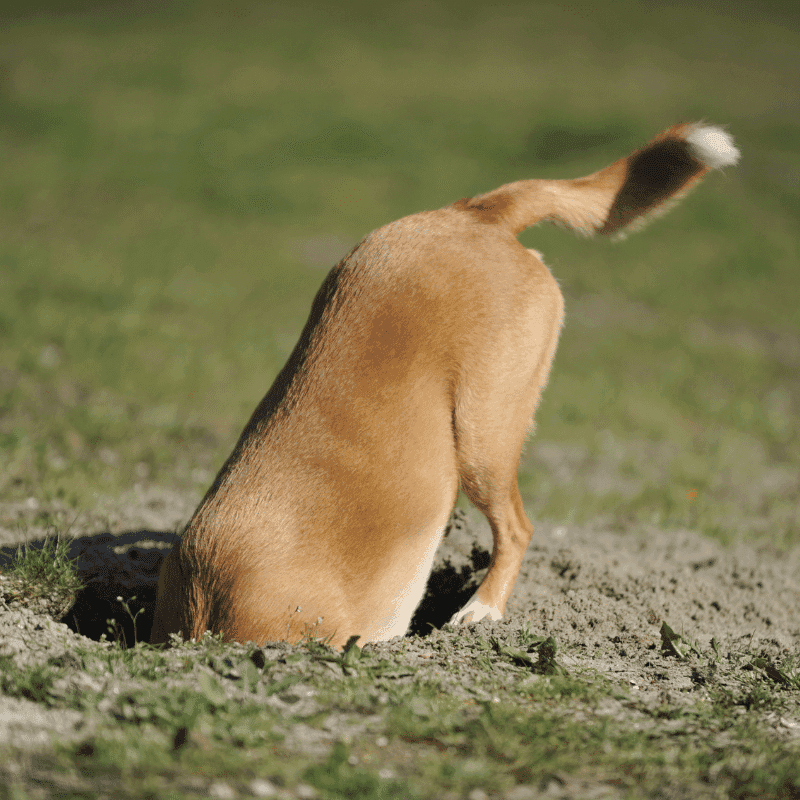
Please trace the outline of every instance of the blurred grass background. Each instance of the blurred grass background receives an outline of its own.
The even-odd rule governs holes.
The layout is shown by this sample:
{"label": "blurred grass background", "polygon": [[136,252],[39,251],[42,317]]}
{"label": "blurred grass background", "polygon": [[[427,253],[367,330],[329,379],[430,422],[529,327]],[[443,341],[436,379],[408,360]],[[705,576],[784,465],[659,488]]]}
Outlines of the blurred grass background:
{"label": "blurred grass background", "polygon": [[686,118],[726,124],[743,153],[741,165],[712,176],[676,210],[623,243],[581,239],[545,226],[524,233],[523,243],[541,250],[567,296],[567,321],[553,373],[519,475],[531,516],[568,523],[600,518],[611,524],[689,525],[725,539],[745,533],[785,544],[800,540],[800,331],[798,255],[800,200],[800,25],[795,3],[705,2],[483,3],[415,0],[378,6],[367,2],[55,2],[18,2],[0,8],[0,498],[83,507],[142,482],[202,493],[293,346],[325,271],[371,228],[523,177],[571,177],[591,172],[637,147],[663,127]]}

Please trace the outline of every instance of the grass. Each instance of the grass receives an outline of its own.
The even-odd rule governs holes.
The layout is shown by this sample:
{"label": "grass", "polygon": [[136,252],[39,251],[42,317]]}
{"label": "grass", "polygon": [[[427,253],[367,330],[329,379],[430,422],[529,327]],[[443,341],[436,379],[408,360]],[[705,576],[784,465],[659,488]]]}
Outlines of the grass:
{"label": "grass", "polygon": [[29,588],[45,586],[52,588],[66,587],[76,589],[80,586],[74,562],[68,556],[69,540],[61,537],[50,537],[41,548],[34,548],[24,544],[19,546],[9,570],[11,574],[16,575]]}
{"label": "grass", "polygon": [[40,598],[48,598],[57,605],[71,604],[75,596],[82,587],[82,583],[78,576],[76,560],[69,557],[69,538],[57,536],[46,539],[40,548],[25,544],[19,545],[12,561],[4,571],[4,576],[9,582],[2,587],[6,602],[22,602],[27,604]]}
{"label": "grass", "polygon": [[[509,3],[500,10],[445,2],[413,13],[407,3],[393,4],[380,20],[356,3],[281,8],[244,3],[222,12],[213,3],[196,3],[47,15],[8,10],[3,30],[0,227],[7,232],[0,255],[5,290],[0,297],[0,490],[4,496],[84,508],[139,481],[202,492],[294,343],[324,271],[370,228],[525,175],[566,176],[589,172],[628,151],[677,118],[703,118],[728,124],[744,154],[740,167],[712,177],[677,210],[626,242],[582,241],[548,227],[527,232],[522,239],[543,252],[567,294],[568,318],[556,364],[538,416],[538,433],[522,464],[522,490],[534,517],[564,519],[618,513],[627,520],[696,526],[713,535],[772,535],[781,546],[797,540],[797,481],[751,496],[765,470],[798,471],[797,201],[790,177],[798,167],[798,135],[785,102],[796,74],[797,34],[776,4],[753,20],[745,5],[662,8],[654,15],[629,2],[574,10]],[[593,443],[608,430],[618,440],[671,444],[652,464],[641,452],[629,452],[631,469],[660,468],[628,493],[570,485],[564,497],[537,453],[537,444]]]}
{"label": "grass", "polygon": [[[708,689],[690,702],[643,703],[620,686],[581,667],[580,674],[544,676],[507,652],[525,645],[525,635],[494,642],[477,641],[486,657],[485,667],[471,659],[470,650],[451,649],[444,632],[426,641],[408,640],[409,654],[427,652],[427,665],[409,670],[407,658],[389,658],[369,646],[339,657],[318,643],[277,650],[225,645],[212,637],[164,652],[143,645],[129,651],[123,664],[116,644],[81,645],[71,657],[85,677],[80,683],[59,664],[38,664],[25,670],[2,663],[3,692],[55,707],[90,712],[87,731],[58,745],[29,769],[39,785],[66,797],[194,797],[213,787],[227,796],[258,796],[258,787],[269,786],[292,795],[310,785],[317,797],[436,797],[499,796],[517,786],[572,786],[578,793],[613,787],[625,797],[679,796],[752,798],[791,796],[800,789],[797,752],[776,738],[769,720],[796,707],[797,693],[754,666],[760,658],[734,652],[690,652],[687,656]],[[15,797],[13,781],[0,788],[0,797]],[[116,651],[116,670],[109,671],[109,656]],[[797,675],[794,665],[784,664],[783,673]],[[706,667],[717,658],[718,673]],[[468,680],[464,668],[476,663]]]}

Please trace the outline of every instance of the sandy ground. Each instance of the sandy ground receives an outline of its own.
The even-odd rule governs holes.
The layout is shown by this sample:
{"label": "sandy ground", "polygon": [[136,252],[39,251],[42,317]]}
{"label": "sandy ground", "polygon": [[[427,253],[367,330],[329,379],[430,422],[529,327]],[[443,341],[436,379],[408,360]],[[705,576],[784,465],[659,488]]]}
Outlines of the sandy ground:
{"label": "sandy ground", "polygon": [[[555,637],[559,645],[558,661],[572,673],[597,672],[625,690],[637,703],[614,702],[614,717],[648,719],[641,709],[697,703],[709,675],[721,686],[748,660],[760,656],[779,664],[800,654],[800,549],[780,553],[744,543],[728,548],[690,531],[646,529],[617,532],[593,526],[566,527],[538,524],[504,621],[464,629],[436,631],[428,638],[406,638],[375,646],[379,652],[409,666],[411,674],[438,670],[429,650],[468,664],[480,636],[509,637],[518,629]],[[78,517],[57,508],[49,510],[69,521],[82,576],[89,586],[74,613],[82,633],[100,636],[103,620],[122,613],[115,596],[138,596],[145,611],[141,633],[147,632],[159,565],[196,500],[158,488],[139,488],[123,499],[104,503]],[[443,622],[471,594],[485,569],[492,538],[487,524],[479,515],[457,512],[438,553],[428,593],[412,625],[415,631],[429,631]],[[29,609],[10,606],[0,599],[0,653],[21,666],[44,662],[64,664],[66,683],[87,680],[68,655],[81,637],[65,625]],[[0,695],[0,743],[41,748],[49,736],[69,737],[91,728],[92,722],[73,711],[47,709],[29,701]],[[40,542],[46,531],[35,524],[36,503],[0,504],[0,558],[10,558],[19,541]],[[800,743],[800,702],[796,698],[768,723],[774,735],[783,741]],[[682,649],[697,647],[698,658],[682,660],[661,651],[663,621],[683,637]],[[481,673],[466,668],[451,690],[481,693]],[[297,745],[311,751],[327,745],[312,732]],[[720,658],[711,659],[713,637]],[[583,796],[565,789],[564,797]],[[0,567],[0,598],[4,585]],[[440,664],[439,675],[449,676]]]}
{"label": "sandy ground", "polygon": [[[573,660],[644,693],[680,691],[690,686],[689,669],[664,669],[653,656],[660,651],[662,621],[704,651],[715,638],[722,652],[766,652],[775,656],[800,653],[800,550],[781,553],[743,544],[729,548],[690,531],[662,531],[650,529],[620,533],[592,527],[564,527],[539,524],[505,615],[508,625],[528,627],[532,633],[554,636]],[[449,532],[437,557],[459,566],[469,563],[473,543],[490,550],[492,538],[487,523],[470,514],[462,529]]]}
{"label": "sandy ground", "polygon": [[[592,526],[555,526],[541,523],[537,527],[505,616],[508,624],[527,627],[534,633],[555,636],[564,646],[573,645],[602,673],[645,685],[650,683],[646,666],[635,659],[640,650],[660,641],[660,626],[665,620],[673,630],[706,649],[712,637],[724,648],[768,649],[774,653],[800,652],[800,548],[784,553],[747,543],[725,548],[715,541],[686,530],[635,529],[623,533]],[[138,487],[119,500],[100,501],[91,512],[78,514],[55,508],[50,510],[70,523],[83,579],[93,588],[92,601],[136,594],[149,612],[160,562],[194,508],[194,498],[156,487]],[[480,514],[457,511],[437,556],[429,592],[412,626],[419,633],[441,625],[473,591],[491,550],[491,532]],[[33,521],[41,509],[33,501],[0,505],[0,558],[9,558],[20,541],[40,542],[46,532]]]}

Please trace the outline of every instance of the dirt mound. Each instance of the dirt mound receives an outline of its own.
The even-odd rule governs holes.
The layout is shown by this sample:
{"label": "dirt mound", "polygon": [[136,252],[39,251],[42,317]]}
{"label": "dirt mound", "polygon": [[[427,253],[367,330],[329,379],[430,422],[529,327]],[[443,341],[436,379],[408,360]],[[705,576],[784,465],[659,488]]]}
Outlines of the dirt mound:
{"label": "dirt mound", "polygon": [[[691,685],[690,670],[675,665],[667,671],[660,662],[663,622],[684,639],[683,647],[708,651],[709,645],[725,652],[767,654],[774,659],[800,650],[800,550],[782,553],[744,543],[727,549],[717,542],[690,531],[665,531],[654,529],[624,533],[589,527],[563,527],[541,524],[536,529],[502,625],[554,637],[569,654],[564,658],[646,692],[682,691]],[[470,595],[483,573],[474,569],[492,545],[488,524],[477,516],[458,513],[439,551],[431,584],[435,594],[437,581],[459,574],[463,584],[438,601],[449,611]],[[430,593],[422,607],[437,605]]]}

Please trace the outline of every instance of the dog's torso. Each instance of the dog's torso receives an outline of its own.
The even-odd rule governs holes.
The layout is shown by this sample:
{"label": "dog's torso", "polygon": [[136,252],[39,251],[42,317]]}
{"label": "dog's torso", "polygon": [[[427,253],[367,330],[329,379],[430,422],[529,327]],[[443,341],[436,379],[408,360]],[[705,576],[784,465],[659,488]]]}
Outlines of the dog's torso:
{"label": "dog's torso", "polygon": [[424,592],[433,557],[459,491],[459,451],[454,422],[457,407],[472,403],[471,393],[489,393],[487,401],[512,408],[508,371],[527,373],[523,388],[526,403],[545,349],[552,348],[560,326],[563,305],[559,288],[546,267],[507,231],[483,224],[475,213],[452,207],[399,220],[370,234],[329,275],[318,294],[304,332],[287,365],[251,419],[233,453],[185,531],[172,559],[186,564],[181,573],[193,573],[191,615],[180,619],[180,629],[197,638],[208,628],[237,640],[298,639],[308,632],[340,644],[353,635],[380,641],[404,633]]}

